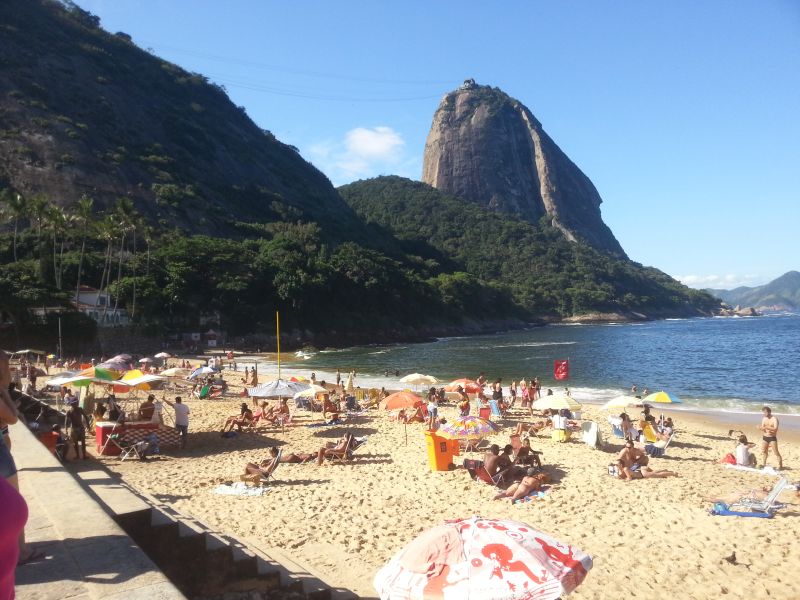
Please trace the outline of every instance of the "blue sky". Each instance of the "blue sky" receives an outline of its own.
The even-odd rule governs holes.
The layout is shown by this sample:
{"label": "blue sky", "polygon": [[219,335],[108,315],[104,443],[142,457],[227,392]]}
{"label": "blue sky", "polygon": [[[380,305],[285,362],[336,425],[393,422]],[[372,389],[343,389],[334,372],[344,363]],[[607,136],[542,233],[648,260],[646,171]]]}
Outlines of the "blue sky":
{"label": "blue sky", "polygon": [[800,266],[800,3],[793,0],[751,1],[592,2],[378,1],[357,1],[78,0],[79,5],[100,17],[105,29],[129,33],[138,45],[225,86],[233,102],[244,107],[256,123],[295,147],[337,185],[382,174],[397,174],[419,180],[425,139],[440,98],[467,78],[499,87],[528,106],[563,150],[593,180],[603,199],[602,216],[633,260],[659,268],[695,287],[730,287],[761,284]]}

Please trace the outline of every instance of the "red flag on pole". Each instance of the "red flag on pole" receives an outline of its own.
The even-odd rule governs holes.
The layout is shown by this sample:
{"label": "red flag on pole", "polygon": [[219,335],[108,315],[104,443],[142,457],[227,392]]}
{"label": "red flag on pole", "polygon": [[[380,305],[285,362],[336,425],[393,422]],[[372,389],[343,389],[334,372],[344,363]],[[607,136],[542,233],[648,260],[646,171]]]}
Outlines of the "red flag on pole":
{"label": "red flag on pole", "polygon": [[559,381],[569,379],[569,359],[565,360],[554,360],[554,378]]}

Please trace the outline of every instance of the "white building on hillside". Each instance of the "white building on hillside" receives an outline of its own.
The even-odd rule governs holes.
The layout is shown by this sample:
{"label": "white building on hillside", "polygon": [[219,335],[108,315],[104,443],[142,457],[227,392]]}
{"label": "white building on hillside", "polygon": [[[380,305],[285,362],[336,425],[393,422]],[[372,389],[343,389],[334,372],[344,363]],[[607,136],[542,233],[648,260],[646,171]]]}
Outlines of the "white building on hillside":
{"label": "white building on hillside", "polygon": [[111,326],[121,326],[129,324],[129,318],[127,312],[124,308],[114,308],[114,302],[110,294],[106,292],[98,290],[89,286],[82,285],[79,289],[77,296],[72,303],[79,311],[85,314],[97,322],[98,326],[104,327]]}

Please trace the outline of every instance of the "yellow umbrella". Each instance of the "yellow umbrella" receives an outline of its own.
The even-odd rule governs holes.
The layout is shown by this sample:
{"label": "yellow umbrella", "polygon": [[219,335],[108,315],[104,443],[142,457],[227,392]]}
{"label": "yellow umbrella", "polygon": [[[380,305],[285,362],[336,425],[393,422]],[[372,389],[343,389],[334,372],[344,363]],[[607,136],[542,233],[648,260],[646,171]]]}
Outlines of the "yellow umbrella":
{"label": "yellow umbrella", "polygon": [[644,403],[681,403],[681,401],[678,397],[673,394],[664,391],[660,391],[647,395],[643,400]]}
{"label": "yellow umbrella", "polygon": [[557,409],[555,410],[566,409],[572,411],[581,409],[581,404],[574,400],[571,396],[567,396],[562,394],[562,395],[545,396],[537,400],[532,404],[532,408],[538,410]]}

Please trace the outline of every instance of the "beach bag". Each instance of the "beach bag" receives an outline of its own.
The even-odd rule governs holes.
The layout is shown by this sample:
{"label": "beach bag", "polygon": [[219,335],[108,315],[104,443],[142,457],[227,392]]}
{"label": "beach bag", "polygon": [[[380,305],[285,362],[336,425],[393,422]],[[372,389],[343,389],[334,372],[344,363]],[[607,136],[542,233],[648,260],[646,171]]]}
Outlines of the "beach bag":
{"label": "beach bag", "polygon": [[731,453],[727,453],[721,460],[720,462],[727,464],[735,465],[737,464],[736,459],[736,457]]}
{"label": "beach bag", "polygon": [[613,464],[609,464],[608,467],[608,473],[609,475],[614,477],[618,477],[619,473],[619,470],[617,465]]}

